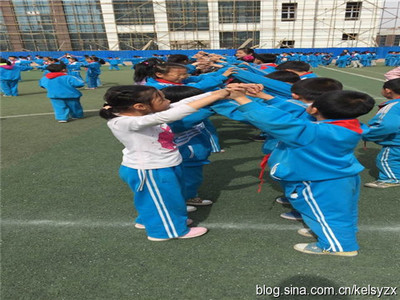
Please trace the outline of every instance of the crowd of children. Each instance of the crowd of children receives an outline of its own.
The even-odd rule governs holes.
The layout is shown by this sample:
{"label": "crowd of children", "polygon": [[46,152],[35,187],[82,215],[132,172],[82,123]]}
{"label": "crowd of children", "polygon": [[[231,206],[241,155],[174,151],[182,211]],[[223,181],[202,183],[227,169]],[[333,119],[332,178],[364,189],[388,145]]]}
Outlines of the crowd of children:
{"label": "crowd of children", "polygon": [[[356,256],[359,248],[357,241],[358,199],[361,184],[359,174],[363,169],[353,153],[360,140],[371,141],[383,146],[376,160],[379,173],[377,180],[364,185],[373,188],[384,188],[400,186],[400,79],[391,79],[384,84],[381,94],[389,100],[380,105],[376,116],[365,126],[356,119],[372,110],[375,102],[368,94],[352,91],[344,91],[341,82],[328,78],[319,78],[310,68],[332,63],[334,55],[327,53],[308,53],[258,54],[252,49],[242,48],[232,57],[200,51],[191,58],[184,55],[171,55],[167,57],[135,58],[131,60],[135,71],[132,85],[110,87],[104,97],[105,103],[100,112],[113,134],[125,147],[119,174],[134,193],[134,204],[138,214],[135,227],[146,230],[149,241],[161,241],[199,237],[208,231],[203,227],[189,227],[193,221],[187,215],[199,206],[212,205],[214,201],[200,197],[199,189],[203,181],[203,168],[212,152],[221,152],[217,130],[208,117],[217,114],[261,129],[262,152],[265,156],[261,164],[263,169],[268,168],[272,178],[280,183],[284,195],[275,201],[293,208],[293,212],[282,214],[283,218],[303,221],[307,227],[298,231],[301,235],[318,239],[315,243],[297,244],[293,247],[303,253]],[[119,70],[122,59],[109,57],[103,60],[94,56],[78,57],[68,54],[57,59],[36,57],[33,61],[44,73],[39,85],[46,89],[54,109],[56,120],[61,123],[83,117],[83,110],[80,104],[81,91],[77,90],[86,84],[88,89],[97,89],[102,63],[108,62],[110,70]],[[13,95],[22,69],[30,64],[2,59],[0,66],[3,93]],[[373,65],[374,53],[345,52],[335,60],[338,67],[362,67]],[[85,81],[80,74],[81,67],[87,70]]]}

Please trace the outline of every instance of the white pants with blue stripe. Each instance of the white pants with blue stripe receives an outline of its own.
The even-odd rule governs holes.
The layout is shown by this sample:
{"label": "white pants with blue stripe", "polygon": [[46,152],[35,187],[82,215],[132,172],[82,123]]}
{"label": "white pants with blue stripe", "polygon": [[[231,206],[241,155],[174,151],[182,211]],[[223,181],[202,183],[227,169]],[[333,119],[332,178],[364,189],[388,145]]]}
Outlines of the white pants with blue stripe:
{"label": "white pants with blue stripe", "polygon": [[294,208],[302,215],[303,220],[310,229],[317,235],[318,239],[317,246],[323,249],[333,252],[354,251],[359,249],[356,236],[358,230],[357,226],[358,218],[358,203],[360,187],[360,179],[358,175],[343,178],[321,181],[284,182],[285,194]]}
{"label": "white pants with blue stripe", "polygon": [[378,180],[390,183],[400,183],[400,147],[383,147],[376,159],[376,164],[379,171],[379,175]]}
{"label": "white pants with blue stripe", "polygon": [[136,222],[145,225],[147,236],[155,238],[174,238],[185,235],[189,230],[187,223],[187,214],[183,191],[183,173],[181,165],[175,167],[145,170],[133,169],[122,165],[119,172],[121,179],[127,183],[134,193],[134,205],[139,215]]}

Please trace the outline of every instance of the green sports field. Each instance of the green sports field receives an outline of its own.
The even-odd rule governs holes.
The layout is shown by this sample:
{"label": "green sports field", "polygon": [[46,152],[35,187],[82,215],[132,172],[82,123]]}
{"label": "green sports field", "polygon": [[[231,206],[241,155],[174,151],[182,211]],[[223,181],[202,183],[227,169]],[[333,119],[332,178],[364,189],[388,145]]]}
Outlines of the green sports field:
{"label": "green sports field", "polygon": [[[313,241],[295,233],[302,223],[280,219],[279,214],[289,210],[274,202],[274,198],[281,195],[278,185],[267,178],[261,193],[257,193],[261,143],[251,141],[248,137],[259,133],[255,128],[218,116],[212,119],[218,129],[222,145],[226,152],[211,155],[212,163],[205,168],[205,180],[200,196],[216,201],[211,207],[204,207],[190,214],[197,224],[208,227],[210,231],[204,237],[188,240],[176,240],[159,243],[147,241],[145,232],[133,227],[136,212],[133,208],[131,191],[118,177],[122,146],[112,135],[106,125],[106,121],[97,116],[97,111],[103,104],[102,96],[107,88],[114,85],[132,83],[132,70],[109,71],[104,67],[102,78],[104,86],[96,90],[83,90],[82,102],[87,118],[61,125],[55,121],[46,92],[37,85],[42,73],[38,71],[25,72],[19,86],[20,96],[1,98],[1,152],[2,156],[1,193],[1,300],[106,299],[270,299],[279,297],[285,299],[376,299],[376,295],[360,295],[364,292],[373,294],[373,287],[397,287],[399,283],[400,256],[399,245],[400,223],[398,219],[400,188],[381,190],[362,188],[360,201],[359,236],[360,251],[358,256],[352,258],[308,255],[293,250],[293,244]],[[317,75],[339,79],[347,88],[368,93],[380,103],[384,100],[380,94],[384,73],[390,69],[380,65],[375,67],[360,69],[317,68]],[[361,144],[355,153],[365,168],[361,175],[363,183],[376,179],[375,157],[380,148],[370,142],[365,150]],[[338,296],[331,293],[341,291],[340,287],[350,287],[356,295]],[[400,299],[400,291],[396,291],[398,296],[381,296],[385,299]],[[305,292],[323,294],[318,296],[298,296]],[[374,115],[376,109],[364,118],[364,122]],[[383,289],[389,294],[393,294],[393,289]]]}

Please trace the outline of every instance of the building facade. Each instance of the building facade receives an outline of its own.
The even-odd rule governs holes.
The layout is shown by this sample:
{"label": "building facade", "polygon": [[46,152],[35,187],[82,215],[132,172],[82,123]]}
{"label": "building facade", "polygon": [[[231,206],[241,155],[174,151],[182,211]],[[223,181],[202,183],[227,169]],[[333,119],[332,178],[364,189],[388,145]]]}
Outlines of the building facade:
{"label": "building facade", "polygon": [[[314,48],[347,47],[376,47],[381,43],[377,36],[381,31],[382,18],[385,7],[385,0],[351,1],[341,0],[169,0],[7,0],[0,1],[1,51],[8,51],[132,50],[151,49],[167,50],[174,49],[226,49],[237,48],[243,45],[259,48]],[[399,43],[399,39],[395,37],[391,46]]]}

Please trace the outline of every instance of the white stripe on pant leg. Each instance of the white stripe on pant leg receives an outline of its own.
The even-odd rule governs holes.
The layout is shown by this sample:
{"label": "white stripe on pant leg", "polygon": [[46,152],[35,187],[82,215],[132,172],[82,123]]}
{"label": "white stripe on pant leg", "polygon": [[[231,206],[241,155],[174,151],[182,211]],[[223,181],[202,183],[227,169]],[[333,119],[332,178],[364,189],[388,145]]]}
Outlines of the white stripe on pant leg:
{"label": "white stripe on pant leg", "polygon": [[169,227],[166,221],[160,206],[154,193],[151,186],[150,187],[150,183],[147,179],[146,181],[146,184],[149,191],[152,199],[156,207],[163,224],[165,229],[167,233],[169,238],[173,238],[173,236],[170,231]]}
{"label": "white stripe on pant leg", "polygon": [[216,142],[213,137],[212,133],[206,128],[205,127],[205,131],[209,134],[209,139],[211,144],[212,150],[212,151],[217,152],[219,149],[219,147],[218,147]]}
{"label": "white stripe on pant leg", "polygon": [[305,182],[307,189],[309,193],[310,198],[312,201],[321,217],[322,222],[324,223],[326,227],[332,238],[336,244],[339,252],[343,252],[343,248],[340,243],[337,239],[331,228],[329,226],[325,219],[325,218],[316,201],[312,193],[310,185]]}
{"label": "white stripe on pant leg", "polygon": [[305,190],[304,188],[302,193],[305,199],[305,200],[311,209],[318,222],[321,226],[322,230],[330,245],[330,248],[327,250],[329,250],[332,248],[333,251],[336,251],[336,248],[325,227],[320,218],[311,204],[306,193],[306,188]]}
{"label": "white stripe on pant leg", "polygon": [[151,182],[153,185],[159,201],[167,218],[169,224],[173,232],[174,236],[174,237],[178,237],[178,235],[177,233],[173,222],[166,207],[162,197],[154,179],[153,175],[152,170],[149,170],[149,173]]}
{"label": "white stripe on pant leg", "polygon": [[[389,146],[384,152],[384,154],[387,153],[385,154],[387,155],[382,155],[382,157],[381,161],[383,166],[386,166],[386,168],[385,170],[389,176],[388,177],[397,181],[397,179],[395,175],[391,169],[388,163],[390,151],[390,150]],[[387,157],[384,157],[385,156]]]}

